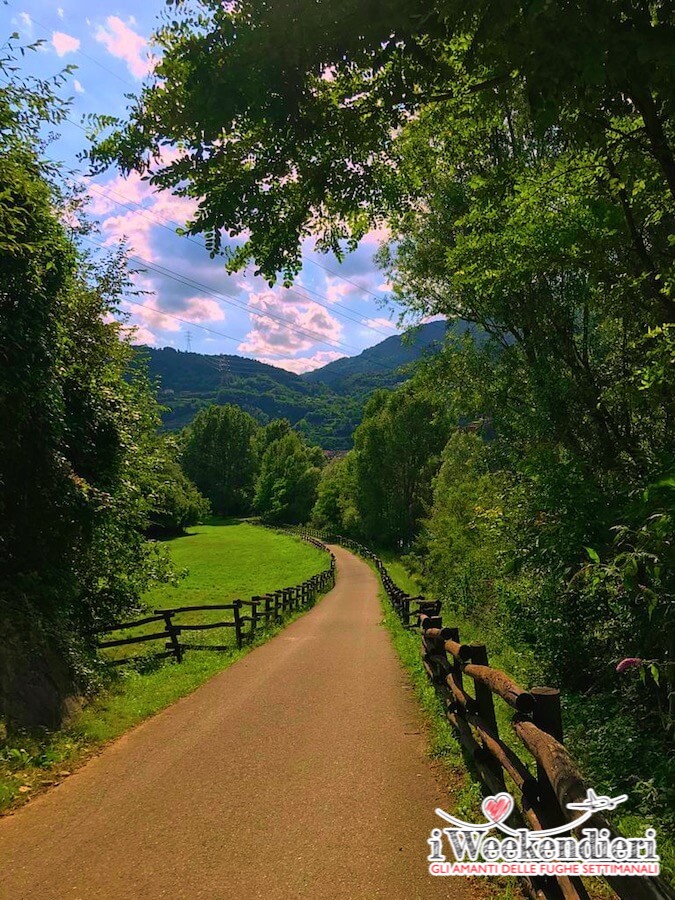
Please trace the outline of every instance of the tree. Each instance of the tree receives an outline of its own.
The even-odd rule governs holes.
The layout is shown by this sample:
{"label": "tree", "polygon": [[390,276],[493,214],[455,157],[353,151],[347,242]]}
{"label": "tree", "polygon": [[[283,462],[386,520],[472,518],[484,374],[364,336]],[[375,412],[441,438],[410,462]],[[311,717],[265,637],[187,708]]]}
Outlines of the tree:
{"label": "tree", "polygon": [[0,713],[10,725],[55,725],[62,719],[68,697],[91,688],[95,671],[90,630],[103,627],[139,605],[140,595],[154,579],[169,575],[165,558],[145,541],[146,511],[141,490],[160,417],[143,365],[138,365],[124,328],[112,317],[128,284],[123,251],[98,264],[79,251],[60,220],[69,207],[58,185],[58,170],[47,161],[41,135],[44,125],[58,123],[65,111],[54,91],[61,82],[20,82],[7,57],[0,66],[10,85],[0,88],[0,334],[0,625],[4,637],[0,660]]}
{"label": "tree", "polygon": [[315,465],[314,455],[295,432],[289,432],[270,443],[262,457],[255,495],[255,507],[265,521],[276,523],[302,523],[308,520],[316,499],[316,492],[321,470]]}
{"label": "tree", "polygon": [[355,433],[354,467],[355,477],[355,500],[365,537],[379,546],[400,547],[411,540],[431,498],[431,479],[439,464],[439,455],[448,437],[448,423],[442,407],[433,395],[405,386],[394,392],[381,391],[374,394],[366,406],[363,421]]}
{"label": "tree", "polygon": [[322,471],[317,490],[317,499],[311,514],[313,527],[335,533],[358,536],[360,532],[360,521],[356,500],[355,456],[352,451],[344,457],[333,460]]}
{"label": "tree", "polygon": [[147,532],[151,537],[173,536],[182,534],[187,527],[199,523],[209,514],[210,508],[209,504],[183,472],[176,458],[178,452],[173,442],[166,438],[157,440],[157,446],[150,459],[146,478],[142,486],[143,495],[147,508],[148,527]]}
{"label": "tree", "polygon": [[[393,171],[399,158],[399,136],[411,119],[425,108],[454,102],[460,128],[463,118],[488,113],[509,121],[514,97],[524,99],[527,117],[540,135],[548,129],[569,148],[610,156],[620,176],[625,154],[639,153],[672,200],[675,195],[673,56],[669,3],[662,0],[647,5],[608,0],[593,4],[513,4],[446,0],[429,5],[416,0],[363,5],[353,0],[334,2],[240,0],[224,5],[214,0],[182,4],[156,34],[163,53],[153,78],[130,110],[129,124],[98,144],[92,157],[102,167],[114,159],[125,169],[154,167],[154,183],[199,197],[200,207],[188,231],[204,234],[213,253],[224,245],[235,268],[254,257],[262,273],[273,280],[281,270],[288,279],[300,268],[300,240],[309,233],[317,234],[320,246],[339,253],[391,209],[417,200],[413,184],[403,183]],[[167,164],[160,161],[166,143],[180,148],[180,156]],[[247,231],[247,240],[232,247],[226,237]]]}
{"label": "tree", "polygon": [[200,411],[185,432],[181,456],[181,464],[186,474],[209,500],[218,515],[241,515],[250,511],[257,468],[257,459],[254,442],[258,429],[255,419],[235,405],[218,406],[214,405]]}
{"label": "tree", "polygon": [[267,425],[260,428],[256,435],[254,442],[255,450],[259,458],[262,458],[269,445],[292,432],[292,426],[288,419],[282,418],[271,420]]}

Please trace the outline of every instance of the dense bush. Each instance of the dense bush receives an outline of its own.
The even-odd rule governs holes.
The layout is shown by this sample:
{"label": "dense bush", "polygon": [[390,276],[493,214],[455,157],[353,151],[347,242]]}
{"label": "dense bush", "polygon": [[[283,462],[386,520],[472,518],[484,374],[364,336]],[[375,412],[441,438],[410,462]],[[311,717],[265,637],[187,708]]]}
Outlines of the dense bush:
{"label": "dense bush", "polygon": [[177,451],[173,443],[167,438],[158,441],[157,450],[152,456],[146,478],[141,487],[147,508],[147,526],[146,531],[150,537],[161,537],[181,534],[188,527],[204,520],[210,512],[210,505],[184,473],[176,459]]}
{"label": "dense bush", "polygon": [[307,447],[296,433],[290,431],[270,441],[262,455],[255,497],[255,507],[264,521],[275,523],[302,523],[308,520],[315,502],[320,473],[318,465],[321,457]]}
{"label": "dense bush", "polygon": [[144,539],[148,520],[141,486],[147,482],[155,449],[159,411],[143,367],[135,364],[133,351],[120,324],[111,316],[126,286],[125,260],[121,253],[96,264],[77,250],[60,219],[68,207],[57,186],[58,174],[46,160],[40,136],[43,126],[59,121],[64,112],[48,83],[18,83],[7,59],[1,65],[11,84],[0,89],[0,323],[0,621],[4,647],[0,662],[0,713],[11,724],[57,724],[69,696],[90,686],[93,675],[90,648],[85,636],[91,627],[104,625],[137,606],[140,594],[153,579],[168,577],[168,567],[161,553]]}

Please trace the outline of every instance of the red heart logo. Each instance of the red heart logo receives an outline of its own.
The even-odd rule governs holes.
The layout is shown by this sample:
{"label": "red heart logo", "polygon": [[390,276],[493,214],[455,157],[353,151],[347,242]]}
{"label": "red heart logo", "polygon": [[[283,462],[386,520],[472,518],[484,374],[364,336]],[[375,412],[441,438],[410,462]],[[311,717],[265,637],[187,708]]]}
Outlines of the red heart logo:
{"label": "red heart logo", "polygon": [[482,804],[482,808],[485,815],[488,819],[495,823],[501,822],[509,816],[513,809],[514,803],[512,796],[507,793],[501,793],[497,795],[485,798]]}

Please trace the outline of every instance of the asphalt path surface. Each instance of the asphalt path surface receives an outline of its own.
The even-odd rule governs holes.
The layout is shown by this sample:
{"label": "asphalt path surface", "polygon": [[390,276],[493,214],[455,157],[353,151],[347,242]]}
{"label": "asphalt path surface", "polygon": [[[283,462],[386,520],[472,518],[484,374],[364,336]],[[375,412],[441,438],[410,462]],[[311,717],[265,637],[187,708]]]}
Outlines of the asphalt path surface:
{"label": "asphalt path surface", "polygon": [[332,898],[401,898],[477,898],[479,886],[463,879],[433,878],[427,873],[428,835],[440,823],[433,810],[452,802],[425,754],[419,711],[382,621],[376,576],[362,560],[336,546],[338,584],[313,610],[189,695],[117,740],[62,784],[0,821],[0,898],[11,900],[93,900],[97,898]]}

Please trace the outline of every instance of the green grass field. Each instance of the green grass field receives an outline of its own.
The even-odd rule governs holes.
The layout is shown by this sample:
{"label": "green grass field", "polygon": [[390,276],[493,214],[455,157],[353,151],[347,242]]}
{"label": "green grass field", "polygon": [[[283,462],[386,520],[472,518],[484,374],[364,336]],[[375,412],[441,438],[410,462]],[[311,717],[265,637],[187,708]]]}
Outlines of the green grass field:
{"label": "green grass field", "polygon": [[[244,522],[228,521],[219,524],[195,527],[186,535],[163,543],[169,549],[177,571],[186,570],[187,574],[177,585],[158,585],[144,596],[145,615],[159,609],[210,604],[230,604],[234,599],[249,600],[253,596],[296,585],[327,566],[327,557],[312,546],[295,538]],[[185,644],[235,645],[235,633],[233,627],[185,633],[179,639]],[[174,624],[204,624],[233,620],[233,612],[229,610],[205,610],[176,614]],[[105,657],[115,659],[162,651],[164,642],[158,641],[144,644],[118,647],[103,651]],[[140,627],[110,633],[106,638],[124,638],[161,631],[163,623],[150,623]]]}
{"label": "green grass field", "polygon": [[[238,651],[234,646],[234,629],[215,629],[209,632],[197,632],[200,644],[204,635],[219,635],[211,641],[233,644],[228,652],[193,651],[187,653],[180,665],[171,661],[142,672],[131,668],[119,670],[110,685],[84,706],[63,731],[38,736],[29,734],[11,744],[0,741],[0,810],[10,807],[48,785],[62,778],[95,748],[119,735],[193,690],[209,678],[248,652],[248,648]],[[164,585],[155,587],[144,599],[147,609],[211,603],[227,603],[300,583],[328,566],[328,555],[295,537],[245,523],[226,522],[192,528],[189,534],[166,542],[177,568],[189,570],[176,586]],[[189,621],[213,621],[213,613],[191,613]],[[261,642],[277,631],[278,627],[260,634],[256,643]],[[138,653],[138,647],[117,648],[129,655]],[[133,632],[118,632],[125,637]]]}

